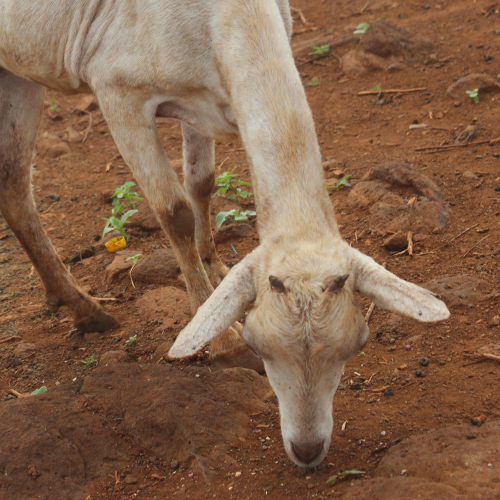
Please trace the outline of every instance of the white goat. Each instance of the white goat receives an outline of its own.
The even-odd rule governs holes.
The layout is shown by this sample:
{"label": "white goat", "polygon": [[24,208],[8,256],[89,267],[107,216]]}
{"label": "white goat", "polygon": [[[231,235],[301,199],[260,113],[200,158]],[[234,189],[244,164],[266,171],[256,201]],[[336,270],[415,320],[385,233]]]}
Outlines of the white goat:
{"label": "white goat", "polygon": [[[48,304],[54,308],[66,303],[81,331],[106,330],[118,324],[78,287],[60,261],[38,220],[30,189],[30,159],[43,106],[44,86],[68,92],[94,92],[119,150],[139,182],[174,247],[187,284],[194,319],[180,334],[169,354],[173,358],[189,357],[210,341],[213,353],[247,366],[256,365],[248,346],[262,359],[271,384],[279,398],[283,438],[288,455],[297,465],[313,467],[327,454],[332,430],[332,400],[345,364],[368,340],[368,329],[352,293],[357,289],[379,306],[424,321],[440,321],[450,316],[446,306],[425,290],[401,280],[341,240],[325,186],[313,121],[289,45],[291,19],[287,0],[118,0],[40,0],[27,2],[0,0],[0,210],[31,258],[46,287]],[[227,270],[219,261],[210,231],[209,203],[214,181],[214,139],[226,138],[240,133],[249,158],[257,208],[260,246],[236,265],[222,281]],[[183,121],[185,189],[180,185],[159,140],[155,126],[155,115]],[[231,327],[253,301],[241,337]]]}

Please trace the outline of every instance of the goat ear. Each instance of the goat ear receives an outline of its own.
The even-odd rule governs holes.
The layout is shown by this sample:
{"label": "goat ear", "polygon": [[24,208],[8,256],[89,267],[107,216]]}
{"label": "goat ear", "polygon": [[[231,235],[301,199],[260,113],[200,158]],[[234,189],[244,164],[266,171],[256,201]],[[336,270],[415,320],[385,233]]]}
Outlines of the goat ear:
{"label": "goat ear", "polygon": [[253,283],[251,270],[244,260],[233,267],[221,283],[207,300],[198,310],[191,322],[181,331],[169,352],[169,358],[183,358],[191,356],[233,324],[243,313],[248,305],[255,300],[256,293]]}
{"label": "goat ear", "polygon": [[277,293],[286,293],[286,289],[284,284],[278,277],[271,275],[269,277],[269,281],[271,286],[271,290],[272,290]]}
{"label": "goat ear", "polygon": [[344,286],[346,282],[349,277],[349,274],[344,274],[346,275],[337,276],[331,279],[331,280],[330,284],[326,285],[324,289],[324,291],[328,291],[332,293],[334,293],[340,291]]}
{"label": "goat ear", "polygon": [[450,315],[446,305],[429,291],[399,278],[382,267],[369,257],[354,249],[350,248],[352,259],[351,263],[355,276],[355,287],[364,295],[373,301],[378,307],[411,317],[422,322],[432,322],[446,320]]}

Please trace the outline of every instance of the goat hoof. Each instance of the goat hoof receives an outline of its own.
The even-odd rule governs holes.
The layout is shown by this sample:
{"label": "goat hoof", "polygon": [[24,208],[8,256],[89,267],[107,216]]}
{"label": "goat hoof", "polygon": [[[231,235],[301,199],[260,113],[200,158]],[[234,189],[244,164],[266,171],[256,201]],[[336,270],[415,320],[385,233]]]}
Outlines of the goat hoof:
{"label": "goat hoof", "polygon": [[218,368],[232,368],[239,367],[253,370],[260,374],[264,374],[265,370],[263,362],[261,358],[257,356],[254,352],[245,345],[240,345],[233,350],[222,354],[218,354],[212,357],[212,365]]}
{"label": "goat hoof", "polygon": [[107,313],[102,310],[92,316],[84,318],[75,322],[75,327],[80,333],[84,333],[97,332],[102,333],[119,327],[119,322],[114,317]]}

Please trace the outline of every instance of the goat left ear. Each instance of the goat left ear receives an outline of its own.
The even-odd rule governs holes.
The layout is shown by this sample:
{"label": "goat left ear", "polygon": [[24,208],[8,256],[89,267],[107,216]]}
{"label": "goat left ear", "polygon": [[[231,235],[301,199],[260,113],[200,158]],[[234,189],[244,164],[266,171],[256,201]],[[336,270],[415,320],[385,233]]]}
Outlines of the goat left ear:
{"label": "goat left ear", "polygon": [[447,319],[450,314],[445,304],[426,289],[405,281],[397,277],[378,264],[371,258],[348,246],[351,257],[351,265],[354,272],[356,289],[375,303],[378,307],[408,316],[422,322],[435,322]]}
{"label": "goat left ear", "polygon": [[340,291],[344,286],[346,282],[349,277],[349,274],[344,274],[346,275],[337,276],[331,280],[330,284],[326,285],[324,289],[324,291],[328,291],[332,293],[334,293]]}
{"label": "goat left ear", "polygon": [[181,331],[169,352],[169,358],[185,358],[193,355],[205,345],[219,335],[241,317],[248,305],[255,300],[256,293],[253,283],[251,271],[244,259],[239,264],[235,265],[217,288],[202,306],[198,310],[191,322]]}

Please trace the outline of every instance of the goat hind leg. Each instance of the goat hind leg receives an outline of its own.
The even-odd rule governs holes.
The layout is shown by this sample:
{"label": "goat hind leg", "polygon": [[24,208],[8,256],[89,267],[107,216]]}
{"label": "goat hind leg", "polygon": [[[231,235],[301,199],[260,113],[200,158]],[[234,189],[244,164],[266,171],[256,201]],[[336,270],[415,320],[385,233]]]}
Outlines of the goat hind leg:
{"label": "goat hind leg", "polygon": [[31,158],[43,106],[44,87],[17,77],[3,70],[0,74],[0,211],[8,224],[28,254],[45,286],[47,307],[54,312],[62,305],[67,305],[73,314],[75,325],[82,332],[98,331],[102,332],[119,326],[117,320],[103,311],[97,303],[80,289],[62,263],[41,224],[34,202],[31,190]]}
{"label": "goat hind leg", "polygon": [[195,232],[198,251],[208,277],[213,287],[217,287],[228,272],[228,268],[221,262],[216,250],[213,238],[210,217],[210,202],[215,183],[214,178],[214,141],[200,133],[186,123],[182,123],[183,139],[183,157],[184,185],[190,199],[195,217]]}

